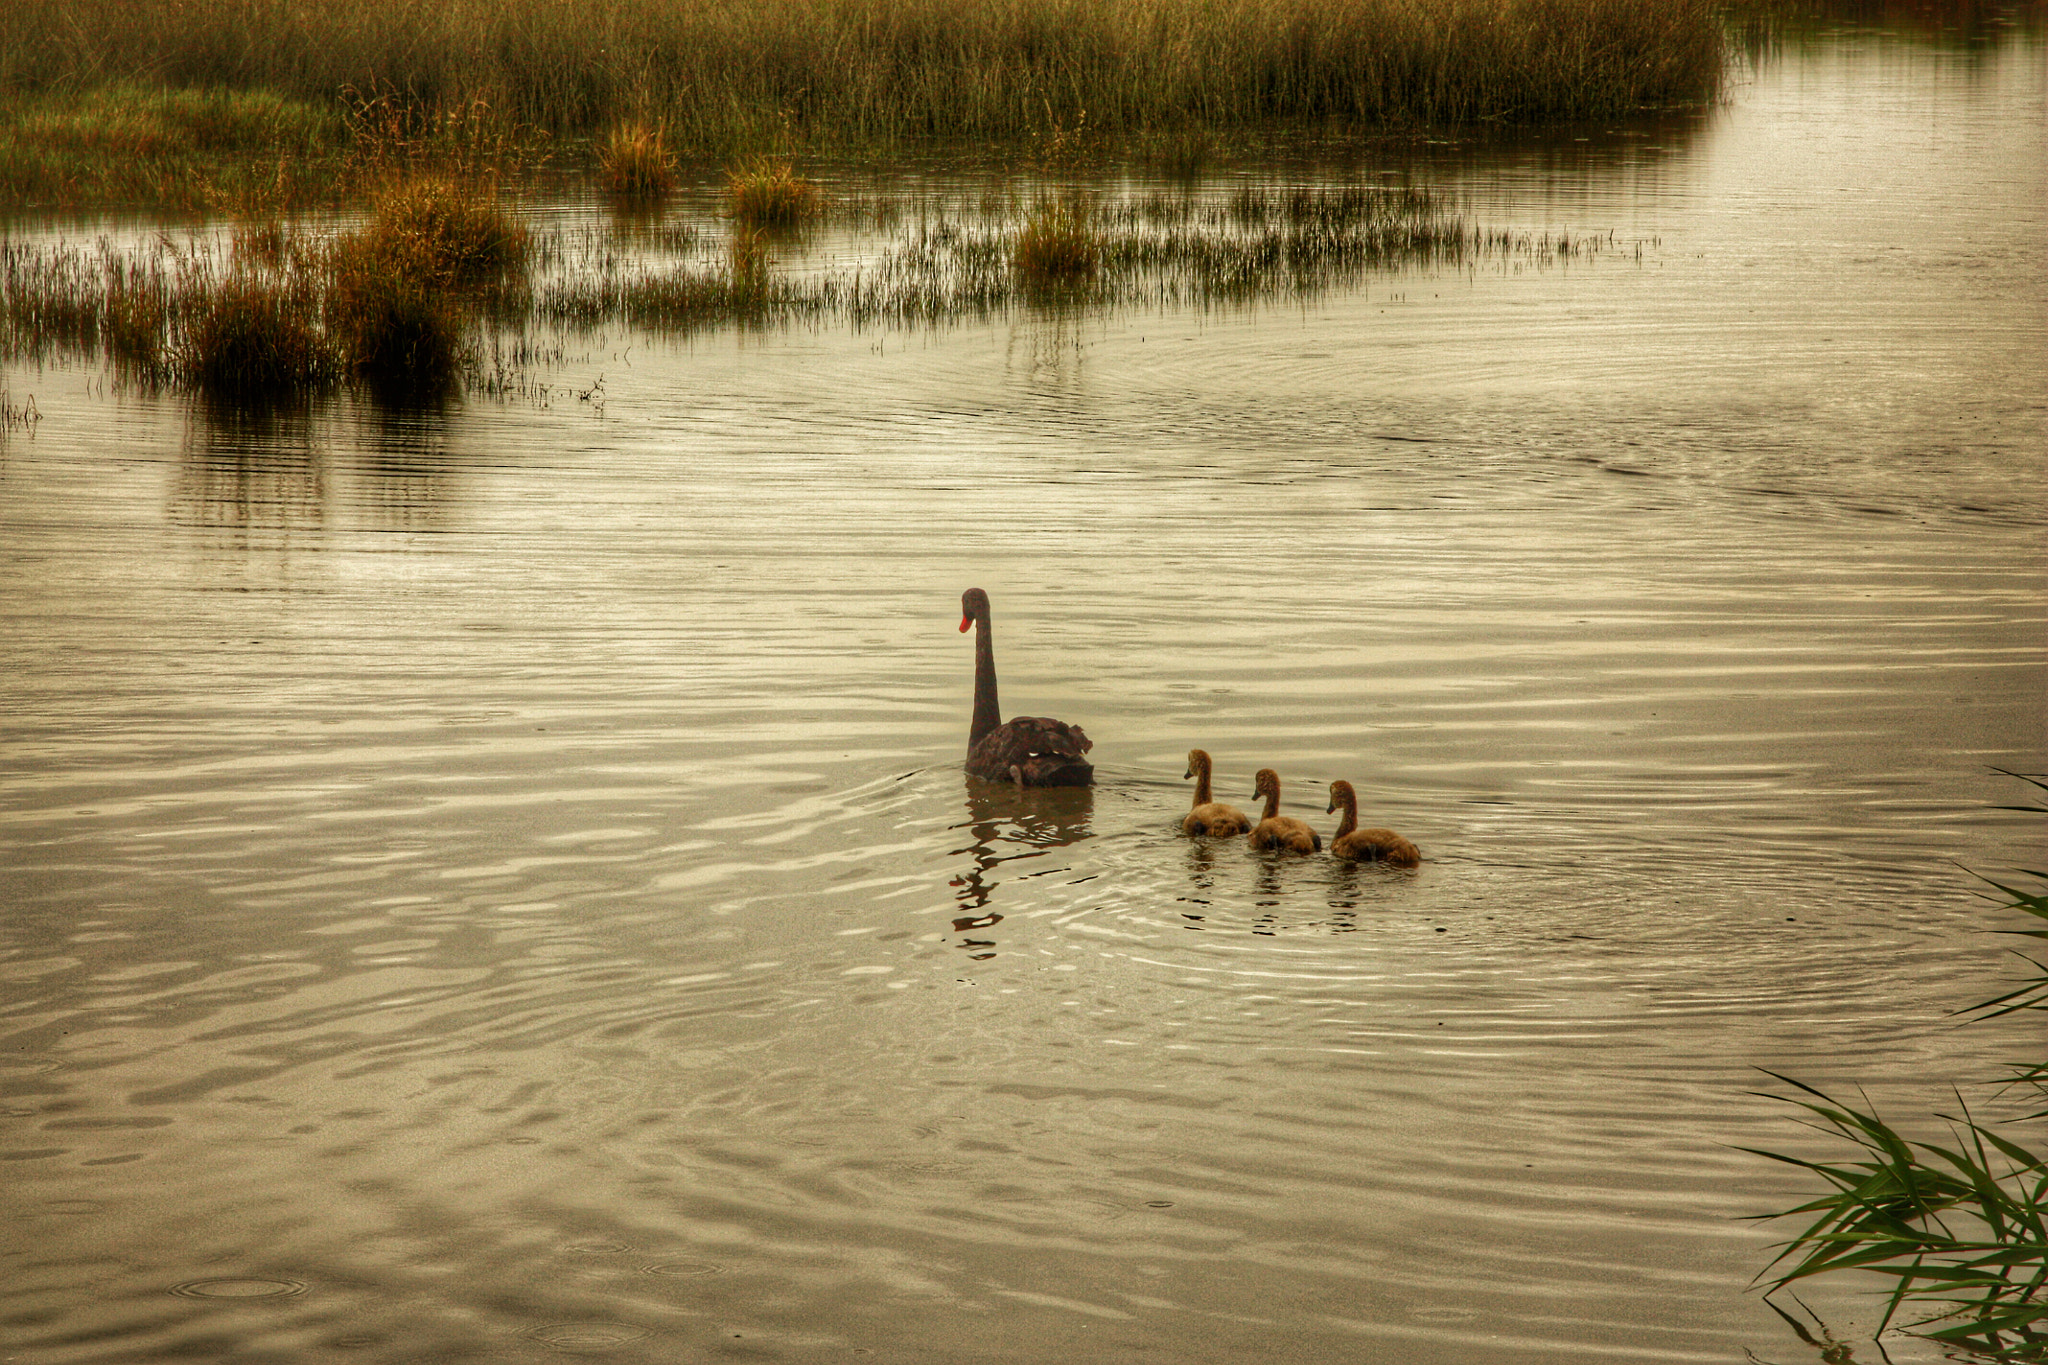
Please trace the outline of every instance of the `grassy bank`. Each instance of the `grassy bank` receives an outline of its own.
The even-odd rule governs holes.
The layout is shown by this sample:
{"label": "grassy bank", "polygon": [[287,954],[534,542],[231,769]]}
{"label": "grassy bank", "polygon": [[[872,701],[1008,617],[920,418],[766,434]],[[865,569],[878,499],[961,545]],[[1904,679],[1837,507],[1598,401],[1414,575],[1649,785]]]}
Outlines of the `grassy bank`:
{"label": "grassy bank", "polygon": [[0,93],[0,206],[40,203],[75,204],[139,203],[199,211],[241,211],[255,205],[291,206],[328,198],[349,157],[351,141],[342,105],[333,99],[309,102],[268,90],[168,89],[135,81],[117,81],[80,90]]}
{"label": "grassy bank", "polygon": [[410,109],[484,108],[505,125],[575,136],[601,135],[620,122],[658,123],[674,147],[717,155],[829,144],[865,149],[926,137],[1033,138],[1055,127],[1121,137],[1187,126],[1252,126],[1276,121],[1413,126],[1592,118],[1713,98],[1721,82],[1725,37],[1710,0],[984,0],[758,0],[739,8],[714,0],[454,0],[430,8],[392,0],[318,7],[263,0],[195,7],[179,0],[49,0],[45,5],[0,7],[0,96],[81,91],[124,80],[177,89],[263,91],[314,107],[330,105],[344,91],[385,92]]}

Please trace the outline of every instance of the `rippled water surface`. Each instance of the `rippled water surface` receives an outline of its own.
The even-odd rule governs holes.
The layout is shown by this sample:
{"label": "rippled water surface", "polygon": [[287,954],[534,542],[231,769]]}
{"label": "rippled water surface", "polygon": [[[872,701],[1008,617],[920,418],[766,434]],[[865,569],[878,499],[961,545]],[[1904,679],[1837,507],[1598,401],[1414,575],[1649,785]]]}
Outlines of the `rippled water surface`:
{"label": "rippled water surface", "polygon": [[[606,1360],[1715,1361],[1810,1358],[1747,1286],[1785,1230],[1743,1221],[1811,1190],[1740,1146],[1802,1143],[1757,1066],[1869,1093],[1903,1118],[2010,1053],[2021,1030],[1955,1029],[1945,1012],[1992,992],[2003,969],[1969,870],[2043,865],[2040,823],[1994,808],[2044,764],[2044,57],[2037,41],[1971,54],[1863,38],[1781,55],[1697,124],[1429,154],[1428,175],[1489,225],[1606,236],[1614,247],[1573,260],[1395,272],[1305,303],[886,330],[573,338],[551,399],[223,423],[76,369],[6,371],[44,417],[0,446],[0,1205],[0,1344],[18,1361]],[[1289,810],[1321,826],[1331,778],[1425,850],[1414,874],[1196,845],[1176,833],[1190,745],[1216,754],[1220,797],[1248,806],[1256,767],[1282,773]],[[1097,789],[1023,793],[962,778],[972,647],[954,628],[967,586],[990,590],[1006,709],[1080,721],[1096,739]],[[1804,1296],[1840,1336],[1876,1323],[1858,1286],[1818,1284]]]}

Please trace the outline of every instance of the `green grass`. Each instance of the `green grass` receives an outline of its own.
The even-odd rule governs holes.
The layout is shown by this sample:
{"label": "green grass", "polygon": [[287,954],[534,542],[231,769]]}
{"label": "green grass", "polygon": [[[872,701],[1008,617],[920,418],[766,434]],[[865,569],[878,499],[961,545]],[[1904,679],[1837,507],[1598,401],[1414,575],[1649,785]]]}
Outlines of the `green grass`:
{"label": "green grass", "polygon": [[829,144],[866,149],[934,138],[1042,140],[1059,128],[1126,140],[1192,125],[1214,129],[1284,123],[1405,126],[1584,119],[1714,99],[1721,86],[1727,40],[1711,0],[985,0],[758,0],[741,7],[714,0],[454,0],[427,7],[387,0],[348,5],[192,5],[182,0],[50,0],[0,9],[0,96],[50,96],[124,80],[177,89],[269,90],[285,101],[325,110],[345,91],[369,92],[416,119],[434,111],[485,109],[494,126],[589,137],[629,118],[662,122],[677,148],[710,157]]}
{"label": "green grass", "polygon": [[[1890,1281],[1880,1332],[1902,1313],[1914,1315],[1906,1328],[1969,1358],[2005,1362],[2048,1362],[2048,1150],[2015,1141],[2013,1125],[2037,1124],[2048,1115],[2042,1108],[1999,1125],[1983,1120],[1958,1093],[1958,1113],[1940,1116],[1947,1133],[1936,1141],[1908,1137],[1868,1108],[1844,1103],[1789,1077],[1777,1076],[1809,1098],[1791,1100],[1811,1116],[1809,1126],[1851,1146],[1849,1159],[1821,1161],[1750,1149],[1818,1176],[1828,1192],[1770,1217],[1811,1219],[1783,1248],[1770,1273],[1772,1290],[1821,1274],[1854,1269]],[[2012,989],[1963,1012],[1985,1019],[2048,1010],[2048,962],[2023,957],[2033,971]],[[1997,1091],[2027,1093],[2036,1105],[2048,1100],[2048,1064],[2035,1033],[2034,1054],[2016,1061]],[[2029,870],[2034,887],[1989,883],[2005,897],[2002,905],[2048,922],[2048,871]],[[2048,941],[2048,927],[2002,931]],[[2011,773],[2047,792],[2048,782]],[[2048,808],[2037,804],[2013,808],[2048,814]]]}

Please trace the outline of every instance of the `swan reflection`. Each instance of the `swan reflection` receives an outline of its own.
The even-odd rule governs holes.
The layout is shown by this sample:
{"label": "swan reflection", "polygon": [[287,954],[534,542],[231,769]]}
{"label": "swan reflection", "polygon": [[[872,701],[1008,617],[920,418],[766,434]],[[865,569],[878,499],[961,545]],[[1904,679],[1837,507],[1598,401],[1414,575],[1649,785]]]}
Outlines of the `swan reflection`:
{"label": "swan reflection", "polygon": [[[1044,858],[1049,850],[1071,845],[1092,836],[1093,787],[1023,788],[1014,783],[988,781],[970,776],[965,779],[967,819],[952,828],[967,830],[972,842],[953,851],[968,856],[972,865],[951,880],[957,912],[951,924],[974,961],[995,956],[996,941],[988,932],[1004,917],[989,907],[998,886],[1007,878],[1000,870],[1006,864]],[[1047,866],[1016,872],[1017,877],[1034,876],[1059,869]]]}

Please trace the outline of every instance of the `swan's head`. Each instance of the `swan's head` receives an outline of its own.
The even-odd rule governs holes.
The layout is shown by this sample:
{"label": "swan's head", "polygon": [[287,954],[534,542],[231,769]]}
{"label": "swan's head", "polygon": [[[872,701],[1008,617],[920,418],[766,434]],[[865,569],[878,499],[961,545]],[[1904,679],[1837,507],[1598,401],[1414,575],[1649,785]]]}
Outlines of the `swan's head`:
{"label": "swan's head", "polygon": [[1275,770],[1267,768],[1258,771],[1255,776],[1255,797],[1277,796],[1280,786],[1279,776]]}
{"label": "swan's head", "polygon": [[1356,799],[1353,787],[1348,781],[1338,780],[1331,783],[1329,804],[1326,808],[1326,813],[1335,812],[1341,806],[1347,806],[1355,809]]}
{"label": "swan's head", "polygon": [[1200,773],[1208,773],[1211,768],[1211,759],[1208,753],[1200,749],[1191,749],[1188,755],[1187,770],[1184,774],[1184,779],[1193,779]]}
{"label": "swan's head", "polygon": [[963,617],[959,629],[964,633],[979,621],[987,621],[989,614],[989,601],[985,592],[979,588],[970,588],[963,593],[962,600]]}

